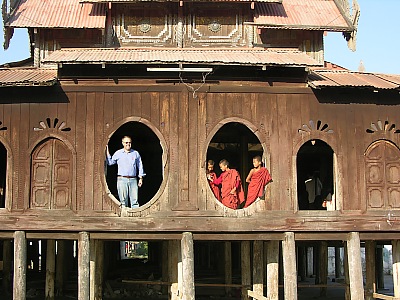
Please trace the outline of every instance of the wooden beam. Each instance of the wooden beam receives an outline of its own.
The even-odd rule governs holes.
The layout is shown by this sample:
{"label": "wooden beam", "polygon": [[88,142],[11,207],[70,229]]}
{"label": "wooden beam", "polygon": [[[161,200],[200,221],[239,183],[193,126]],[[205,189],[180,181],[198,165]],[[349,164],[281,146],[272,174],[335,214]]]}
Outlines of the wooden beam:
{"label": "wooden beam", "polygon": [[267,297],[265,297],[261,294],[257,293],[254,291],[248,290],[248,296],[252,297],[253,299],[262,300],[271,300]]}
{"label": "wooden beam", "polygon": [[183,275],[182,273],[184,279],[182,283],[182,295],[183,299],[190,300],[195,300],[194,272],[194,258],[193,237],[190,232],[184,232],[182,235],[181,245],[182,263],[182,269]]}
{"label": "wooden beam", "polygon": [[271,300],[279,300],[279,241],[270,241],[266,242],[267,252],[267,297]]}
{"label": "wooden beam", "polygon": [[296,261],[295,240],[293,232],[285,232],[285,238],[282,243],[283,266],[284,276],[284,300],[297,300],[297,282]]}
{"label": "wooden beam", "polygon": [[78,242],[78,299],[83,300],[90,300],[90,253],[89,232],[80,232]]}
{"label": "wooden beam", "polygon": [[22,299],[26,299],[26,288],[27,254],[27,242],[24,231],[16,231],[14,234],[14,276],[13,283],[14,281],[13,290],[13,299],[17,300]]}
{"label": "wooden beam", "polygon": [[53,300],[55,296],[55,279],[56,257],[56,241],[54,240],[47,240],[47,246],[46,265],[46,269],[45,290],[45,299],[48,300]]}
{"label": "wooden beam", "polygon": [[363,300],[364,298],[363,277],[362,273],[361,254],[360,240],[358,232],[350,232],[347,240],[348,252],[349,279],[350,281],[350,292],[351,300]]}

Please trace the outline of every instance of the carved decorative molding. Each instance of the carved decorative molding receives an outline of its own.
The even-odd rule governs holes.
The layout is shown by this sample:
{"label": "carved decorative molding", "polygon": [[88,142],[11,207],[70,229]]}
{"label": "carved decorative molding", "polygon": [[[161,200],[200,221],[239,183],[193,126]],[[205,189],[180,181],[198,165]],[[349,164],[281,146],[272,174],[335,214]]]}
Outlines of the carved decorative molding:
{"label": "carved decorative molding", "polygon": [[34,127],[33,130],[36,131],[41,131],[47,129],[53,128],[58,130],[61,131],[71,131],[71,129],[70,127],[66,127],[66,123],[65,121],[59,122],[59,120],[60,119],[56,118],[52,121],[50,118],[46,118],[46,121],[40,121],[39,123],[39,127]]}
{"label": "carved decorative molding", "polygon": [[371,123],[371,124],[370,128],[366,129],[366,132],[371,134],[379,132],[386,133],[388,132],[397,133],[395,134],[400,133],[400,129],[396,129],[396,124],[392,123],[391,125],[389,121],[387,121],[387,120],[383,122],[380,120],[379,120],[375,123]]}
{"label": "carved decorative molding", "polygon": [[322,132],[329,133],[333,133],[333,129],[329,129],[329,125],[327,123],[323,124],[324,123],[320,120],[317,120],[317,122],[314,122],[312,119],[311,121],[310,119],[309,124],[303,124],[301,128],[299,129],[298,130],[299,133],[308,133],[317,131]]}

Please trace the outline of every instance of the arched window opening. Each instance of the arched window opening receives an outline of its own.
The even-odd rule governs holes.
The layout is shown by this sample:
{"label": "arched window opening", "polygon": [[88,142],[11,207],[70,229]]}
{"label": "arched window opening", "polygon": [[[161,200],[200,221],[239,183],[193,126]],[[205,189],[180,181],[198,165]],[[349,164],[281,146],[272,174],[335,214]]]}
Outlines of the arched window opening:
{"label": "arched window opening", "polygon": [[399,186],[400,182],[400,150],[391,142],[385,140],[381,140],[372,144],[367,150],[365,156],[365,170],[367,202],[367,209],[396,209],[400,208],[400,190]]}
{"label": "arched window opening", "polygon": [[[214,161],[214,171],[217,177],[221,175],[221,170],[219,166],[219,162],[224,159],[229,162],[229,168],[239,171],[241,182],[246,197],[248,184],[246,182],[246,178],[249,172],[253,167],[252,161],[255,156],[263,157],[263,148],[258,138],[249,128],[242,124],[237,122],[231,122],[224,125],[219,129],[210,142],[207,151],[207,162],[210,160]],[[243,208],[245,204],[243,201],[237,208]],[[219,200],[215,192],[213,191],[217,199],[224,203],[224,202],[221,196]]]}
{"label": "arched window opening", "polygon": [[298,204],[299,210],[335,210],[334,184],[333,151],[331,147],[328,144],[321,140],[311,140],[302,145],[297,154],[297,180]]}
{"label": "arched window opening", "polygon": [[50,138],[39,144],[33,151],[31,159],[31,187],[30,208],[51,209],[71,209],[72,199],[72,182],[73,178],[72,173],[72,156],[71,152],[62,141],[54,138]]}
{"label": "arched window opening", "polygon": [[0,208],[5,208],[6,191],[6,187],[7,167],[7,151],[3,144],[0,143]]}
{"label": "arched window opening", "polygon": [[[138,201],[140,206],[144,205],[152,199],[159,189],[163,180],[163,169],[162,158],[163,152],[160,141],[156,134],[147,126],[142,123],[132,121],[124,124],[116,130],[110,139],[108,144],[110,154],[113,155],[118,150],[123,148],[122,139],[125,136],[130,136],[132,139],[132,149],[138,151],[142,160],[144,171],[146,175],[143,179],[143,184],[139,189]],[[117,182],[118,169],[116,165],[111,165],[106,168],[106,182],[111,193],[118,199]]]}

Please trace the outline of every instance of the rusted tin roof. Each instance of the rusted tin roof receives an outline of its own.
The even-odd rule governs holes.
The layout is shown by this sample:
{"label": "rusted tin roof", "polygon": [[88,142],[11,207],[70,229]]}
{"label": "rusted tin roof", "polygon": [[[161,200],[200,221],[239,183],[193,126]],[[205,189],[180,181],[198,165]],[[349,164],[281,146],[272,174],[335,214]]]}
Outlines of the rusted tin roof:
{"label": "rusted tin roof", "polygon": [[353,27],[343,14],[336,4],[334,0],[284,0],[281,4],[277,3],[256,3],[255,8],[254,23],[260,27],[286,29],[284,28],[299,29],[342,31],[352,31]]}
{"label": "rusted tin roof", "polygon": [[94,63],[98,64],[101,63],[117,64],[122,63],[138,63],[153,64],[158,63],[165,64],[178,63],[201,64],[249,65],[312,66],[320,66],[321,64],[303,52],[295,50],[265,50],[245,49],[241,50],[235,49],[178,49],[174,48],[168,49],[140,49],[120,48],[116,49],[108,48],[100,48],[84,49],[75,48],[73,49],[63,49],[55,51],[43,60],[43,63],[89,64]]}
{"label": "rusted tin roof", "polygon": [[28,1],[21,1],[18,7],[12,14],[6,24],[5,26],[27,28],[31,27],[34,28],[105,28],[106,16],[106,4],[98,3],[82,3],[78,0],[30,0]]}
{"label": "rusted tin roof", "polygon": [[[283,0],[183,0],[184,3],[199,2],[261,2],[278,3],[282,3]],[[153,0],[81,0],[82,3],[109,3],[107,2],[114,3],[129,3],[146,2],[155,1]],[[178,2],[182,0],[180,0],[159,0],[156,2]]]}
{"label": "rusted tin roof", "polygon": [[400,86],[400,75],[392,75],[369,73],[356,72],[345,70],[334,71],[330,70],[314,70],[310,75],[308,80],[310,86],[317,89],[327,87],[353,87],[360,88],[358,87],[377,89],[398,89]]}
{"label": "rusted tin roof", "polygon": [[54,85],[57,81],[57,70],[51,69],[25,68],[6,68],[4,69],[0,69],[0,86],[49,86]]}

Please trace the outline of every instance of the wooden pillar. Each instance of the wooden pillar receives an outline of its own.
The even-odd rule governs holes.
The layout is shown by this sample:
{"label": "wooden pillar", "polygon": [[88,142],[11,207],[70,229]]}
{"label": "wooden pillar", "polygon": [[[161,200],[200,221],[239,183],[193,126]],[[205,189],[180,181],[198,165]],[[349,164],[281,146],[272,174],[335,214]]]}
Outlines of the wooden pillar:
{"label": "wooden pillar", "polygon": [[195,300],[194,272],[194,253],[193,240],[193,236],[191,232],[183,232],[181,242],[182,266],[182,274],[183,278],[182,283],[182,299],[189,300]]}
{"label": "wooden pillar", "polygon": [[9,295],[11,291],[11,283],[12,265],[12,261],[13,257],[12,252],[12,244],[11,240],[8,239],[3,241],[3,283],[2,281],[3,288],[3,292],[7,295]]}
{"label": "wooden pillar", "polygon": [[340,249],[342,248],[338,247],[335,247],[335,278],[340,278],[341,276],[341,266]]}
{"label": "wooden pillar", "polygon": [[16,300],[26,299],[26,282],[27,260],[27,242],[24,231],[16,231],[14,234],[14,264],[13,295],[13,299]]}
{"label": "wooden pillar", "polygon": [[359,300],[364,299],[363,277],[362,272],[361,253],[359,233],[357,232],[350,232],[348,238],[347,242],[348,250],[348,263],[350,287],[350,292],[351,300]]}
{"label": "wooden pillar", "polygon": [[384,280],[383,261],[383,247],[384,246],[380,245],[376,247],[376,274],[377,288],[380,289],[384,289],[385,287]]}
{"label": "wooden pillar", "polygon": [[169,299],[172,300],[179,300],[179,274],[179,270],[181,266],[181,257],[179,241],[175,240],[171,240],[170,242],[169,240],[168,258],[169,264],[169,273],[170,277],[169,282],[170,280],[171,284],[169,292]]}
{"label": "wooden pillar", "polygon": [[376,284],[375,267],[375,252],[376,242],[372,241],[367,241],[365,242],[366,268],[366,284],[365,288],[366,292],[366,299],[369,300],[374,300],[373,295],[375,288]]}
{"label": "wooden pillar", "polygon": [[[227,241],[225,242],[224,243],[224,257],[225,267],[224,274],[225,284],[231,284],[232,282],[232,246],[231,242]],[[226,295],[229,295],[231,291],[231,288],[229,287],[225,287],[225,291]]]}
{"label": "wooden pillar", "polygon": [[253,292],[259,295],[263,296],[264,294],[264,256],[263,241],[254,241],[253,246]]}
{"label": "wooden pillar", "polygon": [[351,299],[350,290],[350,285],[349,272],[349,268],[348,249],[348,245],[349,244],[345,243],[344,248],[344,273],[345,291],[345,300],[349,300]]}
{"label": "wooden pillar", "polygon": [[[328,268],[328,246],[326,241],[322,241],[320,244],[319,251],[319,273],[318,271],[319,277],[319,283],[325,285],[327,284]],[[320,290],[320,296],[326,296],[327,294],[327,288],[325,287],[321,287]]]}
{"label": "wooden pillar", "polygon": [[297,300],[297,280],[296,263],[295,240],[293,232],[286,232],[282,244],[283,263],[284,279],[284,300]]}
{"label": "wooden pillar", "polygon": [[101,240],[91,240],[90,243],[90,300],[98,300],[102,299],[103,285],[103,276],[104,254],[104,242]]}
{"label": "wooden pillar", "polygon": [[271,300],[278,300],[279,290],[279,241],[269,241],[266,243],[267,253],[267,297]]}
{"label": "wooden pillar", "polygon": [[[164,241],[160,242],[162,243],[161,265],[162,271],[161,269],[162,277],[162,281],[164,282],[168,282],[169,280],[169,271],[168,254],[169,252],[168,241]],[[164,294],[168,294],[168,286],[166,285],[162,285],[162,293]]]}
{"label": "wooden pillar", "polygon": [[47,248],[46,253],[47,251],[46,260],[46,270],[45,291],[45,299],[47,300],[51,300],[55,299],[55,270],[56,264],[55,266],[56,260],[56,244],[55,240],[51,239],[53,240],[47,240]]}
{"label": "wooden pillar", "polygon": [[315,284],[319,284],[320,282],[320,277],[319,270],[320,266],[319,259],[319,242],[316,242],[317,244],[313,246],[313,275],[315,275]]}
{"label": "wooden pillar", "polygon": [[250,250],[250,241],[242,241],[241,244],[241,282],[243,286],[241,291],[242,299],[249,299],[247,291],[248,291],[249,287],[251,284],[251,271]]}
{"label": "wooden pillar", "polygon": [[300,246],[297,248],[298,254],[298,271],[300,278],[301,281],[305,281],[307,276],[307,255],[306,251],[307,251],[305,246]]}
{"label": "wooden pillar", "polygon": [[87,232],[80,232],[78,240],[78,300],[90,300],[90,254],[89,233]]}
{"label": "wooden pillar", "polygon": [[393,270],[393,279],[394,297],[396,298],[400,297],[400,240],[392,240],[392,250]]}

